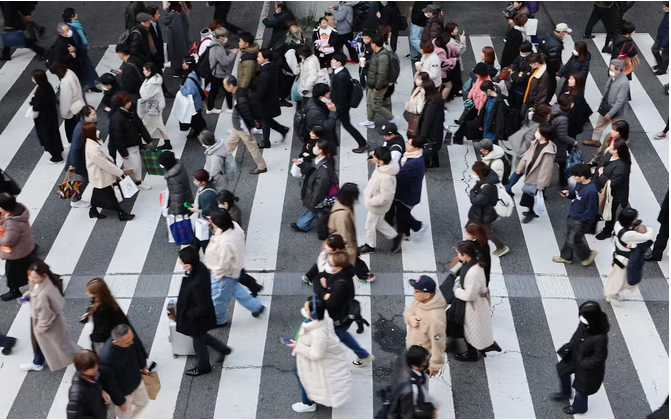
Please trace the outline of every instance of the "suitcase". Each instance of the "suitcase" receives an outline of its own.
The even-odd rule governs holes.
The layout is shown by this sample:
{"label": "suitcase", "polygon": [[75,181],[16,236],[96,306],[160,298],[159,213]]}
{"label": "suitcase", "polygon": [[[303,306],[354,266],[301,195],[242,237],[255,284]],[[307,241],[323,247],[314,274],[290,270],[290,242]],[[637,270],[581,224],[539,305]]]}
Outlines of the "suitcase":
{"label": "suitcase", "polygon": [[173,354],[173,357],[176,358],[180,356],[188,356],[196,354],[193,347],[193,342],[191,337],[187,336],[176,331],[176,322],[170,320],[169,327],[169,341],[171,342]]}

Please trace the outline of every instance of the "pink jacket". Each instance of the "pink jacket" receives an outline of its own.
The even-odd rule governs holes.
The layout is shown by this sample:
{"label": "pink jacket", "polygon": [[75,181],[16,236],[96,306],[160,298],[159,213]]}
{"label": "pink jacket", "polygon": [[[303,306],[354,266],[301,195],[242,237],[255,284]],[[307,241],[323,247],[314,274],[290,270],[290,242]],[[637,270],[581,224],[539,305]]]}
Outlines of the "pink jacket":
{"label": "pink jacket", "polygon": [[453,69],[456,65],[458,61],[459,54],[460,48],[459,46],[448,43],[445,45],[446,50],[436,45],[436,38],[432,42],[434,46],[434,50],[440,59],[441,61],[441,78],[445,79],[447,76],[447,72]]}
{"label": "pink jacket", "polygon": [[29,212],[22,204],[18,203],[15,211],[0,218],[0,259],[11,260],[17,260],[27,256],[34,250],[35,245],[29,220]]}
{"label": "pink jacket", "polygon": [[482,83],[486,80],[491,80],[490,75],[483,78],[480,76],[476,76],[476,79],[471,88],[469,92],[468,98],[471,98],[474,102],[475,107],[479,112],[485,103],[487,99],[487,95],[481,91],[480,87]]}

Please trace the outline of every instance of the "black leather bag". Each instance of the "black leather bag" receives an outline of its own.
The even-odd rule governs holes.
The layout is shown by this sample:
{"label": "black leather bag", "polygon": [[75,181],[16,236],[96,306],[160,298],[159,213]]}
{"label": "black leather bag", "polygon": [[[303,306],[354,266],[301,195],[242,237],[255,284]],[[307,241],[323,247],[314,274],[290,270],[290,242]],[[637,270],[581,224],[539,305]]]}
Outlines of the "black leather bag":
{"label": "black leather bag", "polygon": [[605,98],[601,100],[601,102],[598,109],[598,113],[603,116],[605,117],[608,113],[610,111],[611,107],[607,102]]}

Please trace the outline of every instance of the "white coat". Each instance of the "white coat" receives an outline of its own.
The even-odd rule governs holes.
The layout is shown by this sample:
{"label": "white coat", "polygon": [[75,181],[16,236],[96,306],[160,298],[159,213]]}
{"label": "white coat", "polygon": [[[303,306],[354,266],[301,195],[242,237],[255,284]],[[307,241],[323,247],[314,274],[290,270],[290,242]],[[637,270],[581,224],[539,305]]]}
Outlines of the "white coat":
{"label": "white coat", "polygon": [[476,264],[468,270],[462,282],[462,287],[456,288],[454,293],[456,298],[466,302],[464,321],[464,336],[467,342],[477,349],[482,350],[492,345],[494,341],[491,317],[492,313],[489,299],[486,295],[487,291],[485,273],[483,268]]}
{"label": "white coat", "polygon": [[422,71],[428,73],[429,77],[437,88],[442,85],[441,70],[441,61],[439,56],[434,52],[428,55],[422,54],[420,61],[422,67]]}
{"label": "white coat", "polygon": [[482,161],[485,163],[498,175],[500,181],[502,181],[505,170],[505,166],[502,159],[504,156],[504,151],[501,147],[497,145],[493,145],[493,150],[488,153],[486,157],[483,154]]}
{"label": "white coat", "polygon": [[158,117],[162,119],[161,113],[165,107],[165,98],[161,87],[163,80],[161,76],[156,74],[148,79],[145,79],[141,86],[139,91],[140,97],[137,104],[138,109],[137,113],[140,118],[144,119],[148,109],[156,107],[159,111]]}
{"label": "white coat", "polygon": [[217,228],[210,240],[203,261],[212,274],[216,279],[220,279],[224,277],[239,278],[241,271],[244,267],[246,246],[245,241],[245,234],[242,228],[235,222],[233,222],[234,228],[223,231]]}
{"label": "white coat", "polygon": [[325,313],[324,320],[313,320],[307,323],[303,323],[298,335],[297,345],[292,353],[296,356],[296,363],[298,376],[309,399],[319,404],[329,407],[340,407],[347,401],[350,396],[352,388],[351,365],[346,356],[347,352],[335,333],[332,320]]}
{"label": "white coat", "polygon": [[67,119],[73,118],[74,116],[70,109],[73,104],[78,100],[84,102],[82,90],[80,83],[76,75],[72,70],[68,69],[65,75],[61,80],[60,86],[59,103],[59,111],[62,118]]}
{"label": "white coat", "polygon": [[101,189],[110,186],[116,182],[117,177],[123,177],[123,170],[117,167],[107,150],[101,141],[96,141],[89,139],[85,139],[85,157],[87,170],[90,184],[95,188]]}
{"label": "white coat", "polygon": [[309,98],[312,97],[312,89],[318,78],[319,74],[320,66],[318,58],[313,54],[302,62],[300,66],[299,89],[299,93],[303,94],[302,91],[309,91],[304,96]]}
{"label": "white coat", "polygon": [[383,166],[379,166],[373,173],[364,191],[364,204],[369,212],[380,215],[388,212],[392,205],[395,194],[397,182],[396,176],[400,169],[398,163],[393,160],[388,164]]}

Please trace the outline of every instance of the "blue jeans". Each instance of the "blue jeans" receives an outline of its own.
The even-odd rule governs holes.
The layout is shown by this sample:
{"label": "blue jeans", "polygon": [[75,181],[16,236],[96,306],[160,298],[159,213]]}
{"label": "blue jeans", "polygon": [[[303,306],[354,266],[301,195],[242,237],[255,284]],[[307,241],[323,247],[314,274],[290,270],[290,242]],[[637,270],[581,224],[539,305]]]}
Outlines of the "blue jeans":
{"label": "blue jeans", "polygon": [[312,405],[313,403],[307,396],[307,395],[298,375],[297,370],[297,365],[294,369],[294,371],[295,375],[298,381],[301,392],[302,399],[302,403],[306,405]]}
{"label": "blue jeans", "polygon": [[522,176],[522,174],[519,174],[515,171],[511,171],[508,184],[504,185],[507,192],[510,192],[512,188],[519,180]]}
{"label": "blue jeans", "polygon": [[305,231],[309,231],[312,220],[319,216],[319,212],[311,209],[306,209],[299,218],[297,222],[298,227]]}
{"label": "blue jeans", "polygon": [[[575,413],[585,413],[588,409],[588,395],[583,395],[576,391],[572,407]],[[561,393],[569,398],[571,394],[571,379],[570,375],[560,375]]]}
{"label": "blue jeans", "polygon": [[361,347],[351,334],[347,331],[351,323],[346,323],[348,324],[340,325],[335,327],[335,332],[338,337],[344,345],[345,345],[349,348],[356,354],[359,359],[364,359],[368,357],[369,353]]}
{"label": "blue jeans", "polygon": [[421,39],[424,28],[416,25],[415,24],[411,24],[409,36],[410,52],[410,56],[415,57],[420,56],[421,52],[420,51],[420,47]]}
{"label": "blue jeans", "polygon": [[218,279],[211,275],[211,294],[218,324],[223,324],[227,322],[226,316],[226,312],[232,298],[234,298],[247,309],[252,312],[256,312],[260,310],[263,305],[259,299],[252,297],[239,283],[237,278],[225,277]]}

